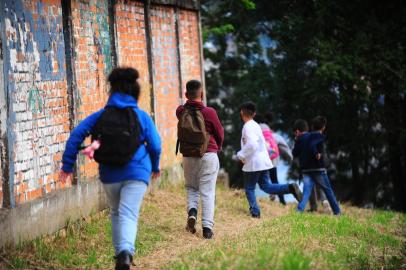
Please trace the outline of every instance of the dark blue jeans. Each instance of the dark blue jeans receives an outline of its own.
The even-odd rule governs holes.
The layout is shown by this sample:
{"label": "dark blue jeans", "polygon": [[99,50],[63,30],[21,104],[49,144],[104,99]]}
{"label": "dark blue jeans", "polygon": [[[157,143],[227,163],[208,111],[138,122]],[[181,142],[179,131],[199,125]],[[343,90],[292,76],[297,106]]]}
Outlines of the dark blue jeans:
{"label": "dark blue jeans", "polygon": [[313,172],[303,173],[303,180],[304,184],[303,189],[303,197],[302,201],[298,203],[298,208],[297,208],[299,212],[303,212],[309,199],[312,192],[315,184],[319,186],[323,190],[332,209],[334,214],[336,215],[340,214],[341,210],[340,209],[326,172],[324,171],[317,171]]}
{"label": "dark blue jeans", "polygon": [[[277,174],[277,169],[278,168],[274,167],[269,170],[270,175],[270,179],[273,184],[279,184]],[[284,198],[284,195],[278,195],[280,203],[283,203],[281,204],[286,205],[286,202]]]}
{"label": "dark blue jeans", "polygon": [[289,188],[288,184],[273,184],[270,182],[269,169],[264,171],[248,172],[244,172],[244,183],[246,196],[250,207],[250,213],[253,215],[260,215],[260,209],[257,203],[255,192],[256,184],[258,183],[261,190],[269,194],[276,194],[280,195],[289,193]]}

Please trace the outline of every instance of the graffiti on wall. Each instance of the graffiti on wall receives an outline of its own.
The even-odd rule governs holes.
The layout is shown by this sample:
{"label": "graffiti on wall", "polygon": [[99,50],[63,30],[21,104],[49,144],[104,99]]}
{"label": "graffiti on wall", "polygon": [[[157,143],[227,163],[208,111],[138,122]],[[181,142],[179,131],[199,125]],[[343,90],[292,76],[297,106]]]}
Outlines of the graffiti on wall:
{"label": "graffiti on wall", "polygon": [[28,98],[28,102],[30,110],[34,113],[39,113],[43,112],[44,106],[44,101],[39,89],[30,89],[29,91]]}
{"label": "graffiti on wall", "polygon": [[[176,124],[175,109],[180,103],[179,90],[182,77],[193,78],[200,74],[199,53],[198,43],[196,37],[198,29],[197,13],[192,11],[180,17],[181,36],[178,40],[175,19],[175,11],[180,9],[166,5],[152,5],[150,11],[150,29],[145,20],[143,1],[116,0],[115,16],[109,16],[109,0],[71,0],[69,7],[69,26],[63,23],[61,0],[46,1],[42,0],[6,0],[1,2],[4,6],[4,29],[7,51],[6,70],[9,116],[7,130],[8,134],[10,162],[9,166],[11,187],[17,204],[34,199],[63,186],[57,180],[57,175],[63,150],[70,131],[70,127],[104,106],[108,96],[108,85],[105,78],[114,66],[113,55],[117,52],[119,63],[139,69],[142,92],[139,106],[149,112],[155,111],[154,118],[163,139],[163,155],[162,166],[169,168],[179,164],[180,159],[174,155],[176,142]],[[78,164],[78,174],[80,181],[93,180],[98,172],[97,163],[82,159]],[[68,68],[72,67],[72,75],[68,84],[72,86],[72,92],[68,92],[65,52],[64,27],[70,27],[71,39],[68,48],[72,47]],[[113,17],[116,36],[111,36],[111,21]],[[72,107],[68,106],[68,93],[73,97]],[[178,48],[182,48],[183,52],[179,55]]]}
{"label": "graffiti on wall", "polygon": [[69,129],[65,126],[65,122],[69,122],[69,115],[67,105],[67,90],[65,60],[65,51],[62,18],[62,9],[59,1],[50,1],[4,0],[5,41],[8,51],[6,62],[7,86],[10,110],[8,131],[9,147],[9,155],[12,159],[9,166],[10,170],[9,180],[16,204],[21,202],[39,197],[55,188],[56,176],[53,170],[59,160]]}

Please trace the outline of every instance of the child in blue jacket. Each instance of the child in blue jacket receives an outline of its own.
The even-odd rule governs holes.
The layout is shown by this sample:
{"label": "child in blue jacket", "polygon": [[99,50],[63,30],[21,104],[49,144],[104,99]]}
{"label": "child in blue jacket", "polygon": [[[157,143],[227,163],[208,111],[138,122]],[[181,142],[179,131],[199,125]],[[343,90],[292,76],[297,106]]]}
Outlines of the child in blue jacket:
{"label": "child in blue jacket", "polygon": [[313,132],[301,132],[304,131],[308,131],[307,122],[300,119],[296,121],[293,128],[295,132],[296,138],[294,148],[292,152],[294,157],[298,157],[303,178],[304,185],[303,190],[303,199],[299,202],[297,210],[300,212],[304,211],[307,203],[313,190],[314,185],[318,185],[323,190],[332,209],[335,215],[339,215],[341,211],[332,188],[327,174],[325,160],[326,160],[324,148],[325,135],[323,133],[326,127],[327,119],[321,116],[317,116],[312,121]]}
{"label": "child in blue jacket", "polygon": [[81,145],[87,136],[89,136],[96,123],[106,108],[113,107],[122,109],[127,108],[132,108],[137,116],[140,127],[139,138],[140,144],[130,161],[122,166],[111,166],[99,163],[99,174],[105,190],[111,210],[112,231],[113,243],[115,249],[116,269],[129,269],[135,252],[135,242],[139,212],[142,201],[151,177],[156,178],[160,176],[159,162],[161,151],[161,139],[153,122],[149,115],[138,107],[137,103],[140,93],[140,86],[137,80],[139,76],[138,71],[132,68],[115,68],[108,77],[111,88],[109,98],[105,108],[88,116],[73,130],[66,144],[66,148],[62,158],[62,168],[60,174],[60,181],[65,182],[71,176]]}

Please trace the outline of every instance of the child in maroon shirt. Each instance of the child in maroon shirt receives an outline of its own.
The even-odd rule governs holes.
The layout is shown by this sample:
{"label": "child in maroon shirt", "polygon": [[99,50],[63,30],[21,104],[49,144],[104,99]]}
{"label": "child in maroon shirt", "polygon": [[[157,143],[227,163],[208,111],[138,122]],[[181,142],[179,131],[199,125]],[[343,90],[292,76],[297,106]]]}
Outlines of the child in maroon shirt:
{"label": "child in maroon shirt", "polygon": [[[200,197],[202,201],[202,217],[203,237],[209,239],[213,237],[214,216],[215,200],[215,189],[219,165],[219,160],[217,154],[221,149],[224,138],[224,131],[216,112],[213,108],[204,106],[203,101],[203,92],[201,82],[193,80],[186,83],[186,95],[187,99],[186,106],[192,106],[201,111],[204,118],[206,131],[210,134],[209,144],[206,153],[201,157],[183,157],[183,165],[188,204],[187,208],[188,216],[186,229],[192,233],[196,232],[195,226],[197,219],[197,211]],[[184,110],[184,105],[180,105],[176,110],[176,114],[179,120]]]}

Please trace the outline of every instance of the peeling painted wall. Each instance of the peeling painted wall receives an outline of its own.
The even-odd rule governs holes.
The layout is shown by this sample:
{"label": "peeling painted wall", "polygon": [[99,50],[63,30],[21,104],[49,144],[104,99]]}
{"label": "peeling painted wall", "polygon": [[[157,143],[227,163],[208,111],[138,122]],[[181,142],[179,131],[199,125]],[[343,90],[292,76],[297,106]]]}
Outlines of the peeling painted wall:
{"label": "peeling painted wall", "polygon": [[[162,168],[169,168],[180,164],[180,156],[175,157],[176,125],[175,109],[181,102],[182,85],[189,79],[201,79],[201,72],[198,10],[193,10],[197,1],[182,1],[177,8],[175,2],[153,1],[149,9],[140,1],[117,0],[112,8],[109,0],[74,0],[70,1],[56,0],[5,0],[0,2],[0,31],[4,47],[0,59],[0,153],[0,166],[8,168],[0,172],[0,201],[9,201],[11,207],[43,196],[55,190],[69,187],[73,183],[62,184],[57,181],[61,157],[71,128],[88,115],[103,107],[108,97],[107,76],[115,65],[131,66],[139,69],[142,88],[140,107],[153,115],[163,140]],[[79,156],[76,173],[79,182],[94,181],[98,174],[98,165]],[[11,191],[5,200],[4,188]]]}
{"label": "peeling painted wall", "polygon": [[[4,147],[7,125],[6,126],[7,114],[7,110],[5,92],[4,86],[3,65],[3,59],[4,55],[3,50],[3,41],[2,43],[3,37],[1,33],[0,33],[0,209],[3,205],[3,177],[4,179],[3,166],[5,165],[2,158],[1,158]],[[3,30],[2,24],[4,23],[0,20],[0,31]]]}
{"label": "peeling painted wall", "polygon": [[142,92],[139,101],[139,106],[147,112],[151,112],[151,101],[152,87],[149,82],[148,58],[147,51],[147,45],[144,16],[144,7],[143,3],[121,0],[117,2],[115,10],[116,26],[117,37],[118,65],[123,66],[129,66],[136,67],[140,74],[140,81],[142,88]]}
{"label": "peeling painted wall", "polygon": [[172,165],[180,161],[175,156],[177,133],[177,120],[174,112],[180,103],[178,63],[177,56],[177,47],[174,9],[169,7],[159,6],[154,6],[151,10],[151,26],[152,48],[154,72],[153,73],[156,102],[160,106],[156,106],[156,115],[158,130],[162,137],[166,138],[163,143],[163,154],[161,160],[163,167]]}
{"label": "peeling painted wall", "polygon": [[[75,124],[92,113],[100,109],[104,106],[108,96],[108,92],[107,77],[113,66],[112,61],[109,23],[108,4],[108,0],[94,0],[86,1],[76,0],[71,2],[72,7],[73,53],[72,57],[73,63],[73,68],[76,85],[74,93],[75,115]],[[79,156],[78,167],[78,173],[79,177],[82,181],[92,179],[98,175],[98,167],[96,163],[91,161],[83,156]]]}
{"label": "peeling painted wall", "polygon": [[58,171],[62,151],[69,132],[68,124],[67,90],[65,66],[65,51],[62,27],[62,13],[59,1],[14,1],[6,0],[4,14],[6,39],[5,43],[8,50],[5,73],[7,80],[7,91],[9,102],[9,124],[7,128],[8,134],[10,162],[9,179],[12,190],[12,203],[19,203],[37,198],[58,188],[61,184],[56,181],[56,175]]}
{"label": "peeling painted wall", "polygon": [[195,79],[201,80],[201,71],[202,73],[201,65],[200,40],[198,18],[198,14],[195,12],[187,10],[180,10],[179,15],[179,46],[181,69],[183,85],[182,88],[182,92],[186,92],[185,86],[186,82],[190,80]]}

